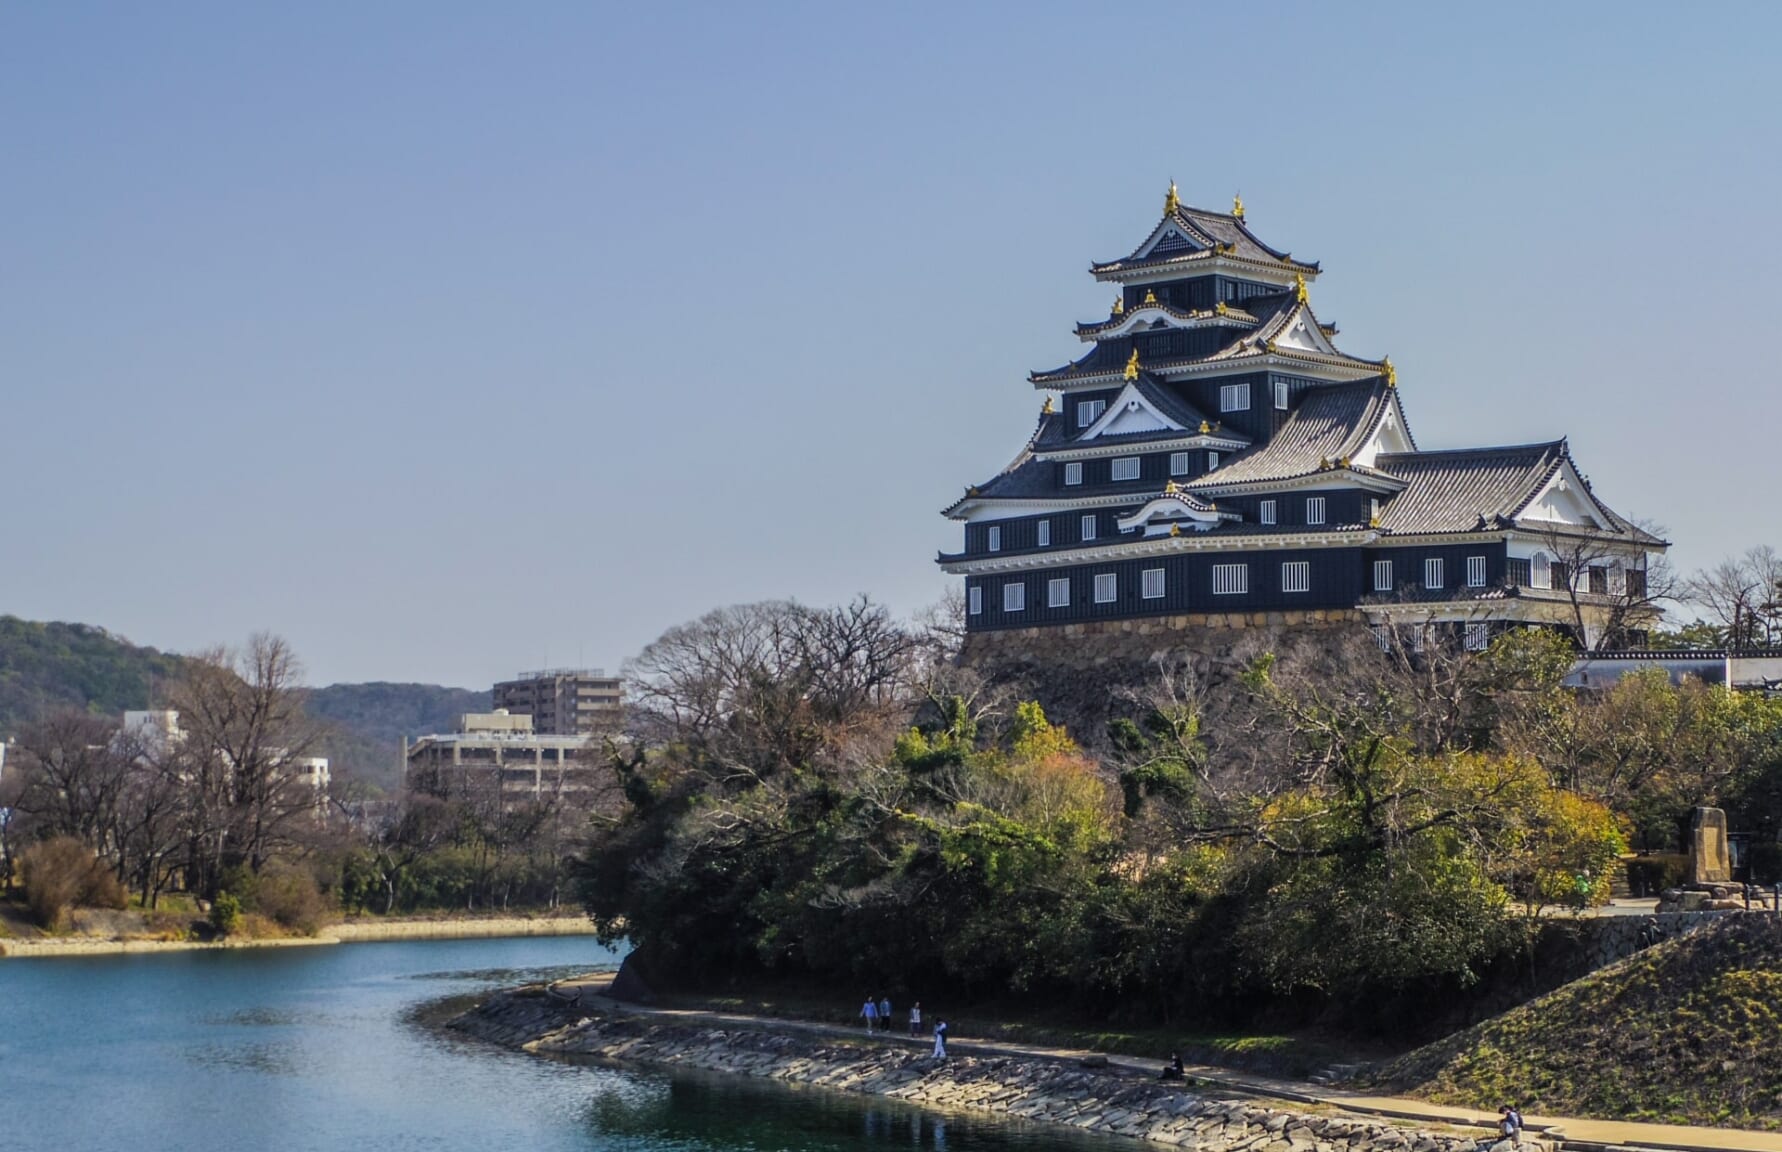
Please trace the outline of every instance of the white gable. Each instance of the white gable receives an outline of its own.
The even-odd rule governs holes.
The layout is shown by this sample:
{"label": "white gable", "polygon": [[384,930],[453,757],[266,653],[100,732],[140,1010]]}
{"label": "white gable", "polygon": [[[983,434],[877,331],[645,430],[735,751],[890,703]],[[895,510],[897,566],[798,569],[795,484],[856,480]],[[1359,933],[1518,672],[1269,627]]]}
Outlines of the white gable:
{"label": "white gable", "polygon": [[1555,475],[1519,513],[1518,519],[1548,522],[1614,531],[1614,525],[1602,508],[1596,503],[1570,462],[1566,460]]}
{"label": "white gable", "polygon": [[1134,385],[1128,383],[1102,416],[1079,438],[1079,442],[1088,441],[1104,435],[1115,435],[1144,432],[1185,431],[1183,426],[1167,417],[1144,397]]}
{"label": "white gable", "polygon": [[1369,468],[1374,467],[1378,455],[1414,452],[1415,448],[1404,422],[1402,410],[1395,393],[1388,399],[1386,412],[1371,437],[1352,457],[1352,463]]}
{"label": "white gable", "polygon": [[1174,219],[1166,219],[1139,249],[1135,258],[1142,259],[1155,255],[1162,256],[1201,250],[1206,246],[1191,236]]}
{"label": "white gable", "polygon": [[1129,532],[1143,526],[1145,536],[1168,535],[1172,529],[1199,531],[1209,531],[1221,523],[1221,516],[1216,512],[1173,494],[1167,494],[1151,501],[1133,515],[1118,520],[1117,525],[1122,532]]}
{"label": "white gable", "polygon": [[1338,355],[1334,346],[1322,330],[1308,307],[1300,306],[1273,339],[1276,345],[1283,348],[1314,352],[1326,355]]}

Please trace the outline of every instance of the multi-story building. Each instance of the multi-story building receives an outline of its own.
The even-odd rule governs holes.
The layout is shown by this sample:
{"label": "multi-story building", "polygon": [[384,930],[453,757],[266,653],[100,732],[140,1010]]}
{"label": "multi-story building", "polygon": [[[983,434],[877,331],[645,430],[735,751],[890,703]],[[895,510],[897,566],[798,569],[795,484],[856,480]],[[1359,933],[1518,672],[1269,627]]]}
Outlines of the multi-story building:
{"label": "multi-story building", "polygon": [[1507,621],[1540,623],[1588,633],[1644,587],[1648,554],[1668,546],[1607,508],[1575,464],[1566,441],[1437,451],[1418,448],[1391,359],[1365,360],[1337,349],[1336,328],[1313,314],[1309,288],[1321,267],[1265,244],[1249,230],[1241,200],[1226,214],[1181,204],[1172,184],[1159,222],[1130,256],[1091,266],[1095,278],[1120,286],[1108,317],[1076,326],[1089,353],[1062,367],[1029,375],[1046,397],[1035,431],[1012,463],[944,511],[964,524],[964,550],[938,558],[945,571],[965,576],[969,632],[1168,617],[1183,628],[1248,619],[1294,623],[1340,616],[1385,624],[1446,622],[1477,647]]}
{"label": "multi-story building", "polygon": [[581,736],[615,727],[622,708],[622,682],[619,677],[607,677],[602,669],[547,669],[520,673],[515,679],[498,683],[493,687],[493,706],[511,713],[532,716],[534,732],[547,735]]}
{"label": "multi-story building", "polygon": [[463,714],[456,733],[424,736],[404,746],[406,784],[410,790],[450,800],[497,798],[503,806],[584,792],[594,784],[595,771],[584,755],[585,737],[536,733],[531,716],[498,709],[490,713]]}

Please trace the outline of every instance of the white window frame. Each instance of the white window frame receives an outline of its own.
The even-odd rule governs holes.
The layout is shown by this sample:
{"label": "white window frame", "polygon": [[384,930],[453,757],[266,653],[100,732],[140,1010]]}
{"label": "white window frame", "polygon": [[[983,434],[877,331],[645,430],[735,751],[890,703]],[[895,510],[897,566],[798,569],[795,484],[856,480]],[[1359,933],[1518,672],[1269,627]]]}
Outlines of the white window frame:
{"label": "white window frame", "polygon": [[1003,585],[1003,612],[1008,615],[1025,611],[1025,583],[1021,581],[1011,581]]}
{"label": "white window frame", "polygon": [[1265,499],[1259,502],[1259,523],[1265,525],[1274,525],[1278,523],[1277,512],[1277,501],[1273,499]]}
{"label": "white window frame", "polygon": [[1209,472],[1216,470],[1219,466],[1220,454],[1216,451],[1209,450],[1206,455],[1207,463],[1207,468]]}
{"label": "white window frame", "polygon": [[1118,581],[1116,573],[1096,573],[1093,580],[1093,599],[1096,604],[1108,604],[1118,602]]}
{"label": "white window frame", "polygon": [[1246,595],[1248,591],[1248,577],[1249,565],[1245,563],[1231,563],[1227,564],[1213,564],[1212,569],[1212,594],[1217,595]]}
{"label": "white window frame", "polygon": [[1163,599],[1166,594],[1166,570],[1162,568],[1142,569],[1141,576],[1141,598],[1146,600]]}
{"label": "white window frame", "polygon": [[1169,460],[1169,472],[1171,476],[1187,475],[1190,470],[1190,454],[1185,451],[1171,453]]}
{"label": "white window frame", "polygon": [[1221,413],[1250,410],[1251,405],[1251,396],[1250,383],[1246,382],[1222,385],[1220,391],[1220,409]]}
{"label": "white window frame", "polygon": [[990,552],[996,552],[1001,550],[1001,527],[997,525],[990,525],[986,531],[986,550]]}
{"label": "white window frame", "polygon": [[1083,466],[1081,462],[1069,462],[1064,465],[1064,485],[1069,486],[1081,485],[1083,481]]}
{"label": "white window frame", "polygon": [[1085,542],[1095,540],[1097,536],[1097,516],[1092,513],[1081,515],[1080,520],[1080,538]]}
{"label": "white window frame", "polygon": [[1530,587],[1542,589],[1550,589],[1552,585],[1551,560],[1544,552],[1536,552],[1530,559]]}
{"label": "white window frame", "polygon": [[1089,400],[1077,403],[1077,428],[1082,429],[1090,427],[1100,418],[1105,411],[1107,403],[1105,399]]}
{"label": "white window frame", "polygon": [[1467,587],[1472,588],[1482,588],[1487,586],[1487,557],[1482,555],[1472,555],[1467,557]]}
{"label": "white window frame", "polygon": [[1485,623],[1468,623],[1464,625],[1463,644],[1465,650],[1471,652],[1485,651],[1489,644],[1489,626]]}
{"label": "white window frame", "polygon": [[1068,577],[1050,578],[1047,583],[1047,607],[1052,608],[1068,607],[1070,603],[1070,581]]}
{"label": "white window frame", "polygon": [[1117,482],[1138,480],[1141,476],[1142,468],[1141,458],[1136,456],[1130,457],[1116,457],[1110,463],[1110,480]]}
{"label": "white window frame", "polygon": [[1392,647],[1393,635],[1392,629],[1385,625],[1374,625],[1370,630],[1373,634],[1375,642],[1382,652],[1390,652]]}
{"label": "white window frame", "polygon": [[1036,522],[1036,547],[1048,547],[1050,543],[1050,520],[1043,519]]}
{"label": "white window frame", "polygon": [[1441,590],[1445,585],[1445,575],[1443,558],[1438,557],[1426,558],[1424,566],[1424,589],[1429,590]]}
{"label": "white window frame", "polygon": [[1326,523],[1327,509],[1326,497],[1320,496],[1313,496],[1306,499],[1305,512],[1305,524],[1310,525],[1322,525]]}
{"label": "white window frame", "polygon": [[981,615],[983,610],[983,590],[981,586],[973,586],[968,589],[968,615]]}
{"label": "white window frame", "polygon": [[1281,564],[1281,592],[1286,593],[1305,593],[1310,591],[1310,561],[1288,561]]}
{"label": "white window frame", "polygon": [[1394,562],[1390,559],[1380,559],[1373,562],[1373,592],[1391,592],[1394,587]]}
{"label": "white window frame", "polygon": [[1275,380],[1274,385],[1274,406],[1276,410],[1284,411],[1289,408],[1290,389],[1287,380]]}

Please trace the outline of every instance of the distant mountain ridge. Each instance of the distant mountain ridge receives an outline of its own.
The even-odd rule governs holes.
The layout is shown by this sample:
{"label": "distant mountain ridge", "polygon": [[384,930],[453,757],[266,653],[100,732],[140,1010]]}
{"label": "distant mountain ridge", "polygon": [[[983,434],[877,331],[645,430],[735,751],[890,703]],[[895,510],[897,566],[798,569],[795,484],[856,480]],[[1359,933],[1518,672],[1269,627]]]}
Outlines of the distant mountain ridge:
{"label": "distant mountain ridge", "polygon": [[[0,619],[0,737],[11,738],[20,727],[57,711],[73,709],[109,716],[162,703],[161,687],[182,675],[185,657],[134,644],[100,627],[76,623],[39,623],[4,614]],[[337,684],[310,690],[307,705],[310,714],[330,726],[322,752],[332,758],[335,773],[356,776],[389,788],[399,781],[402,738],[454,730],[460,713],[490,709],[491,692],[414,683],[375,682],[360,684]]]}

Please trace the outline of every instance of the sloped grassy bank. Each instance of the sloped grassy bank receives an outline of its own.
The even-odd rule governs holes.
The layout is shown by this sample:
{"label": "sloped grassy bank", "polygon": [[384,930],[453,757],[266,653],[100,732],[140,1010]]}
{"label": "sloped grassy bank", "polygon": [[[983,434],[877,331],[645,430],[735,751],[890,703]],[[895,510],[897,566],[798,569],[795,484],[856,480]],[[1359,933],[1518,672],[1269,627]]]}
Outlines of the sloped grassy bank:
{"label": "sloped grassy bank", "polygon": [[530,1051],[654,1066],[720,1072],[891,1098],[934,1109],[977,1111],[1215,1152],[1477,1152],[1480,1133],[1413,1129],[1354,1117],[1285,1110],[1253,1100],[1216,1096],[1182,1084],[1051,1060],[961,1055],[939,1062],[910,1047],[846,1042],[808,1034],[664,1024],[633,1017],[588,1016],[566,1008],[537,988],[498,994],[450,1024],[458,1032]]}
{"label": "sloped grassy bank", "polygon": [[1374,1078],[1380,1087],[1442,1103],[1488,1109],[1515,1099],[1527,1112],[1782,1130],[1782,916],[1745,914],[1723,918],[1689,935],[1660,944],[1487,1021],[1405,1055],[1381,1068]]}

